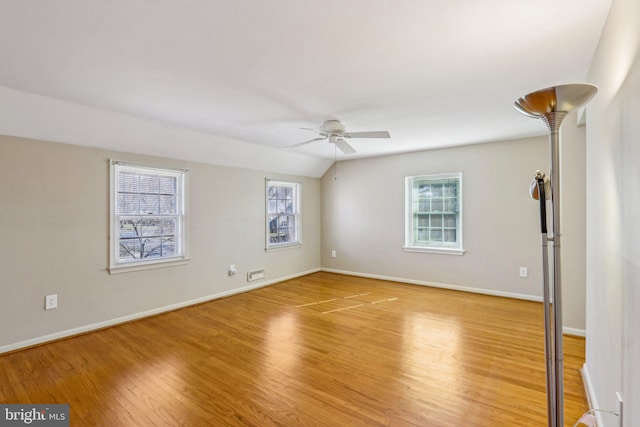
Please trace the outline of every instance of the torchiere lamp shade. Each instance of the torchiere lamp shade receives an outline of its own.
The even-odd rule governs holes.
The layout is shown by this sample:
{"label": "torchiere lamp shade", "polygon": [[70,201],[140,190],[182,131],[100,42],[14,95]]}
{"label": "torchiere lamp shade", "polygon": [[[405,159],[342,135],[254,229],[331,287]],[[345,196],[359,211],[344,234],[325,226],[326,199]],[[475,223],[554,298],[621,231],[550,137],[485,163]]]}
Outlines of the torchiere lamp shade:
{"label": "torchiere lamp shade", "polygon": [[516,100],[514,104],[516,109],[523,114],[531,117],[538,118],[547,114],[555,112],[570,112],[584,105],[596,94],[598,90],[596,86],[591,84],[566,84],[539,90],[526,95]]}

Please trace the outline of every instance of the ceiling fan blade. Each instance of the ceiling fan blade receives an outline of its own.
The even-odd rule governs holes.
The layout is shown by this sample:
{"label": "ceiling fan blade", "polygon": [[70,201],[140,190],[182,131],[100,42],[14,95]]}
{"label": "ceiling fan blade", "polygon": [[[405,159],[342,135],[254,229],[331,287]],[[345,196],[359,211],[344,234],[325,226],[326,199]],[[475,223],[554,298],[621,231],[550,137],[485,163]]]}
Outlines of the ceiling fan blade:
{"label": "ceiling fan blade", "polygon": [[346,155],[355,153],[356,151],[352,146],[347,143],[345,139],[341,138],[336,138],[335,142],[334,142],[337,147]]}
{"label": "ceiling fan blade", "polygon": [[309,140],[296,144],[286,147],[282,148],[283,150],[287,150],[305,145],[313,142],[323,140],[328,138],[326,137],[318,137],[320,138],[316,138]]}
{"label": "ceiling fan blade", "polygon": [[354,132],[344,133],[343,136],[349,138],[390,138],[390,135],[388,131],[372,131],[368,132]]}

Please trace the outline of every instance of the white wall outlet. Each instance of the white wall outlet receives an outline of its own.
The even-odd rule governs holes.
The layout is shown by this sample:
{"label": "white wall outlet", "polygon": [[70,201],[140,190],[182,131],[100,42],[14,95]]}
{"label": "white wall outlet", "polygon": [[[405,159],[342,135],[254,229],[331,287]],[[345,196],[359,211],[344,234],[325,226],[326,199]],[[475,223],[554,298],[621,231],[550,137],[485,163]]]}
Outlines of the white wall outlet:
{"label": "white wall outlet", "polygon": [[236,266],[233,264],[232,263],[229,267],[228,271],[228,275],[230,276],[234,276],[237,272]]}
{"label": "white wall outlet", "polygon": [[528,271],[527,267],[520,267],[519,272],[520,277],[522,278],[526,278],[528,275]]}
{"label": "white wall outlet", "polygon": [[58,303],[57,298],[57,294],[50,294],[52,295],[47,295],[45,298],[45,309],[48,310],[57,308]]}
{"label": "white wall outlet", "polygon": [[337,255],[336,250],[332,250],[331,252],[331,256],[332,258],[336,258]]}

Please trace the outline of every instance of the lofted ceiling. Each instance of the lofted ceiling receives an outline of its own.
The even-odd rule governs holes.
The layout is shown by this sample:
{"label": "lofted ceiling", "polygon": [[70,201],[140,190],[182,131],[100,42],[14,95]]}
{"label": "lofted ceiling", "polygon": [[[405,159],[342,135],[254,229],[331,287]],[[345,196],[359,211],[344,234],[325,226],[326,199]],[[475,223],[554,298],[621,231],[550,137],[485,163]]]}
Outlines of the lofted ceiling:
{"label": "lofted ceiling", "polygon": [[546,134],[545,126],[515,112],[513,100],[531,91],[562,83],[584,82],[612,0],[462,1],[410,0],[188,0],[19,0],[0,0],[0,133],[179,158],[320,177],[334,160],[334,145],[322,140],[287,152],[280,149],[316,137],[313,132],[299,128],[318,128],[326,119],[340,119],[350,132],[388,130],[392,139],[350,140],[357,152],[348,159]]}

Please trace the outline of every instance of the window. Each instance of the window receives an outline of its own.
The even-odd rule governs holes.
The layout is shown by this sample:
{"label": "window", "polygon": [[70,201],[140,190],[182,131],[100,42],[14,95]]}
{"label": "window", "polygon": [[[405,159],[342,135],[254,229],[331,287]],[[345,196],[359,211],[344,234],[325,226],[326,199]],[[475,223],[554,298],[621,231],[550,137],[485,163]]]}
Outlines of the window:
{"label": "window", "polygon": [[185,260],[185,170],[170,170],[126,164],[111,161],[111,255],[110,270],[126,267],[137,267]]}
{"label": "window", "polygon": [[300,188],[301,184],[296,183],[266,180],[266,249],[271,249],[281,247],[296,246],[301,244],[300,227]]}
{"label": "window", "polygon": [[462,206],[462,173],[416,176],[406,178],[406,227],[405,250],[442,253],[463,255],[462,242],[462,226],[461,222]]}

